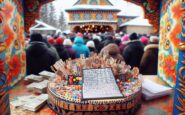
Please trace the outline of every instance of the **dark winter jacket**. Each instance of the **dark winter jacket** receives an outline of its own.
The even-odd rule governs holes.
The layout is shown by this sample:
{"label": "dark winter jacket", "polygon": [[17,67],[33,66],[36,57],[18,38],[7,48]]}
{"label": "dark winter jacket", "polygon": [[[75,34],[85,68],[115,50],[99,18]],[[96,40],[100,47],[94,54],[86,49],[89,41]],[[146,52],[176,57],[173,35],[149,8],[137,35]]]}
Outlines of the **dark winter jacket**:
{"label": "dark winter jacket", "polygon": [[69,54],[65,47],[61,44],[55,44],[54,46],[56,49],[60,58],[64,61],[65,61],[70,58]]}
{"label": "dark winter jacket", "polygon": [[138,67],[140,66],[140,62],[144,52],[144,46],[141,42],[137,40],[132,40],[134,41],[129,42],[126,47],[125,47],[123,52],[123,56],[125,60],[126,64],[130,65],[133,69],[133,67]]}
{"label": "dark winter jacket", "polygon": [[84,54],[85,57],[89,57],[90,52],[88,48],[84,43],[83,39],[80,37],[76,37],[74,41],[74,45],[71,47],[75,50],[76,56],[76,58],[80,58],[80,55],[83,54]]}
{"label": "dark winter jacket", "polygon": [[141,60],[140,69],[140,73],[146,75],[157,75],[157,71],[158,59],[158,44],[151,44],[145,47],[143,56]]}
{"label": "dark winter jacket", "polygon": [[56,49],[52,44],[48,43],[49,42],[45,39],[43,39],[43,42],[45,42],[51,52],[53,52],[57,58],[58,61],[60,58]]}
{"label": "dark winter jacket", "polygon": [[55,54],[56,53],[51,52],[48,48],[46,44],[44,42],[40,42],[34,41],[36,42],[30,42],[28,48],[26,49],[27,69],[27,74],[37,74],[42,71],[44,70],[51,71],[51,70],[50,66],[54,64],[57,60],[57,58]]}
{"label": "dark winter jacket", "polygon": [[71,59],[75,59],[75,50],[71,47],[73,46],[68,45],[64,45],[64,46],[66,49]]}
{"label": "dark winter jacket", "polygon": [[108,36],[106,37],[105,38],[105,39],[102,43],[104,47],[108,45],[108,44],[115,43],[112,36]]}
{"label": "dark winter jacket", "polygon": [[102,45],[98,39],[94,39],[93,42],[94,40],[96,51],[97,49],[97,53],[101,53],[100,52],[103,47],[103,43]]}

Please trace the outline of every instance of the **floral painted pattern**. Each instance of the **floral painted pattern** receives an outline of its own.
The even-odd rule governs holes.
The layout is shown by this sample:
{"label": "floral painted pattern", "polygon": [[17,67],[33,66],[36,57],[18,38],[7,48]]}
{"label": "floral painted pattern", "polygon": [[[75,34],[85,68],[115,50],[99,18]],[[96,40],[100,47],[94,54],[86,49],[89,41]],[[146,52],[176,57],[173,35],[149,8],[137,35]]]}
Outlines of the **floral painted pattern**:
{"label": "floral painted pattern", "polygon": [[25,35],[24,34],[24,29],[23,12],[22,5],[23,7],[22,0],[6,0],[1,4],[0,8],[1,6],[2,11],[0,11],[0,16],[2,28],[0,31],[0,37],[1,35],[0,42],[0,77],[5,75],[8,82],[9,88],[10,88],[15,84],[21,79],[25,76],[26,70],[26,63],[25,54],[24,39]]}
{"label": "floral painted pattern", "polygon": [[175,75],[176,77],[176,67],[177,61],[175,61],[172,55],[169,56],[165,57],[164,62],[164,67],[163,65],[164,71],[164,72],[170,79],[171,77],[174,82],[176,79]]}
{"label": "floral painted pattern", "polygon": [[17,77],[19,74],[21,70],[21,64],[20,57],[16,55],[13,55],[15,56],[11,56],[13,57],[9,59],[11,60],[8,61],[9,70],[7,74],[8,79],[9,83],[10,84],[12,80],[13,77]]}
{"label": "floral painted pattern", "polygon": [[179,0],[173,0],[170,2],[163,2],[167,0],[163,0],[162,3],[165,8],[162,8],[161,14],[160,27],[160,35],[159,52],[158,73],[159,77],[163,79],[165,81],[171,86],[175,86],[176,80],[176,72],[178,59],[178,55],[179,51],[178,46],[180,42],[180,36],[182,31],[181,18],[182,14],[181,7],[181,1]]}
{"label": "floral painted pattern", "polygon": [[2,76],[5,68],[4,63],[5,63],[1,58],[0,61],[0,76]]}

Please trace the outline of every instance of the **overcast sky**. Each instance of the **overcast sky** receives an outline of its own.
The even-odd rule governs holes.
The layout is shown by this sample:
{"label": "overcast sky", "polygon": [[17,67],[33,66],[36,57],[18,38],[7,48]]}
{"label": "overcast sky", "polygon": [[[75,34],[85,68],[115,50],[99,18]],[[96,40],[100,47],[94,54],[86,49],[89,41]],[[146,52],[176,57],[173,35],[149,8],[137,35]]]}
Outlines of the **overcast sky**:
{"label": "overcast sky", "polygon": [[[142,8],[134,4],[121,0],[110,0],[110,2],[118,8],[122,10],[122,13],[134,15],[138,14],[139,15],[143,15],[143,11]],[[73,7],[71,6],[79,0],[56,0],[52,3],[55,5],[56,10],[58,13],[59,15],[59,12],[63,10],[63,11],[67,8]]]}

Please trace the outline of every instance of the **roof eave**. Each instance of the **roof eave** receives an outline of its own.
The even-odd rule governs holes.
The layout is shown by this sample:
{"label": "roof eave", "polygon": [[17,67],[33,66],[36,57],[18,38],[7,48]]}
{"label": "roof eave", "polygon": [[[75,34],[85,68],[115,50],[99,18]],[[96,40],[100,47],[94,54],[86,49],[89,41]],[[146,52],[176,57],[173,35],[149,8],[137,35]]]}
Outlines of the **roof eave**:
{"label": "roof eave", "polygon": [[83,11],[107,11],[120,12],[122,10],[114,9],[67,9],[64,11],[69,12]]}

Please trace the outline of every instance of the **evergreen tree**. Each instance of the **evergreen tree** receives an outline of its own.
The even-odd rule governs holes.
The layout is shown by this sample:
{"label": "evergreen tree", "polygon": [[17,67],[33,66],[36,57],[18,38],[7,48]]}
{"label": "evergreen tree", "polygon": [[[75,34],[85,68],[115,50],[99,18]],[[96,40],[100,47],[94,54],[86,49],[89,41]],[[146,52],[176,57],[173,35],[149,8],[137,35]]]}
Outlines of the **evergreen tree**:
{"label": "evergreen tree", "polygon": [[48,24],[49,22],[49,18],[48,11],[49,13],[48,5],[46,4],[42,6],[40,10],[40,20],[41,20],[46,23]]}
{"label": "evergreen tree", "polygon": [[66,30],[66,20],[64,14],[64,13],[65,12],[61,11],[59,19],[59,27],[57,27],[63,31]]}
{"label": "evergreen tree", "polygon": [[53,4],[51,3],[49,3],[49,13],[48,11],[49,19],[48,21],[50,22],[48,24],[52,26],[57,27],[58,23],[57,19],[58,20],[57,18],[55,9]]}

